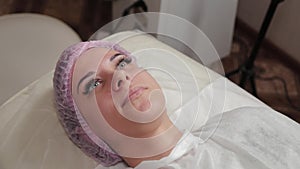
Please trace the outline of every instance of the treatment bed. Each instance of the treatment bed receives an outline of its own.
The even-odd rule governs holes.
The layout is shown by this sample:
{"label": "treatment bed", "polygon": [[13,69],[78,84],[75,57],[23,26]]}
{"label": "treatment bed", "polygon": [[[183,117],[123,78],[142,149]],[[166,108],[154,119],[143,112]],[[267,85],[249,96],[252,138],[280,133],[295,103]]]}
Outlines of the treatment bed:
{"label": "treatment bed", "polygon": [[[277,115],[274,121],[285,124],[287,128],[293,128],[287,133],[295,134],[295,142],[300,141],[299,134],[295,132],[294,128],[299,128],[299,124],[291,120],[287,117],[275,111],[224,77],[195,61],[171,47],[151,36],[137,31],[127,31],[114,34],[104,39],[105,41],[118,42],[123,47],[134,54],[143,56],[139,58],[152,57],[151,62],[148,61],[144,64],[149,67],[156,66],[161,66],[167,72],[172,72],[172,76],[164,76],[154,70],[152,74],[159,82],[166,96],[168,112],[174,121],[180,117],[180,122],[176,123],[177,127],[182,130],[187,129],[192,133],[199,134],[199,130],[211,117],[221,115],[225,112],[241,108],[257,108],[270,111]],[[104,167],[99,165],[94,161],[83,153],[69,140],[58,120],[56,113],[52,83],[53,71],[50,71],[27,86],[5,102],[0,108],[0,168],[3,169],[70,169],[102,169],[109,168],[114,169],[126,167],[122,162],[117,165],[112,167]],[[187,67],[179,67],[170,63],[178,62],[183,62]],[[178,58],[173,61],[169,60],[172,56]],[[299,149],[299,145],[294,150],[299,154]],[[179,85],[186,86],[178,91]],[[181,79],[178,85],[174,79]],[[285,150],[277,149],[275,151],[285,152]],[[271,136],[266,136],[259,139],[266,139]],[[295,162],[294,166],[299,166],[299,162]],[[261,160],[267,160],[268,158],[261,157]],[[154,51],[148,52],[148,49],[155,49]],[[294,160],[296,155],[289,158]],[[265,161],[269,164],[273,161]],[[279,165],[275,161],[273,165]],[[183,114],[177,112],[187,112]],[[171,56],[170,57],[163,57],[167,55]],[[206,137],[209,139],[209,133]]]}

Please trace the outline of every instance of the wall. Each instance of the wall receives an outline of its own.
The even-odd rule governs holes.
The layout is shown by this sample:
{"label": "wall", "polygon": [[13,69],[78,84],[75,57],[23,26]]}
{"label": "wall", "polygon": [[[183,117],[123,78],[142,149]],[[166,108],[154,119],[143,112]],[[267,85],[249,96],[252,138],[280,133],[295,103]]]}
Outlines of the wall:
{"label": "wall", "polygon": [[[300,1],[298,0],[286,0],[277,6],[278,7],[271,23],[268,31],[265,37],[300,63],[300,11],[299,13]],[[238,11],[237,17],[240,19],[251,27],[258,31],[263,20],[269,4],[272,0],[239,0]]]}
{"label": "wall", "polygon": [[[122,16],[123,10],[130,5],[136,1],[137,0],[114,0],[113,3],[113,19],[116,19]],[[160,4],[161,0],[144,0],[148,7],[148,11],[151,12],[159,12],[160,8]]]}
{"label": "wall", "polygon": [[[230,52],[233,34],[234,24],[235,19],[238,0],[173,0],[161,0],[161,12],[168,13],[178,16],[187,20],[199,28],[203,31],[213,44],[221,58],[227,56]],[[177,34],[184,31],[185,37],[189,38],[189,41],[192,41],[194,45],[200,45],[194,42],[197,42],[197,40],[192,32],[186,31],[185,30],[184,26],[179,26],[175,29],[169,29],[169,31],[173,31]],[[205,59],[209,64],[215,61],[211,59],[208,55]],[[169,23],[160,22],[160,26],[168,27]]]}

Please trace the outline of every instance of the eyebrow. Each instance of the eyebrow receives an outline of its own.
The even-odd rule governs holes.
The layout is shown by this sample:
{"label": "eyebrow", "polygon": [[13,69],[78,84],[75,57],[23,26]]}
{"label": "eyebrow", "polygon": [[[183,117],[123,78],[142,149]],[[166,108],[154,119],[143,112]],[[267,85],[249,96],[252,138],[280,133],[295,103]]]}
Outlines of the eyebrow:
{"label": "eyebrow", "polygon": [[121,53],[117,53],[115,54],[110,57],[110,61],[113,61],[117,56],[122,55]]}
{"label": "eyebrow", "polygon": [[79,80],[77,87],[77,95],[79,92],[79,87],[82,82],[87,78],[96,73],[93,71],[91,71],[89,72]]}

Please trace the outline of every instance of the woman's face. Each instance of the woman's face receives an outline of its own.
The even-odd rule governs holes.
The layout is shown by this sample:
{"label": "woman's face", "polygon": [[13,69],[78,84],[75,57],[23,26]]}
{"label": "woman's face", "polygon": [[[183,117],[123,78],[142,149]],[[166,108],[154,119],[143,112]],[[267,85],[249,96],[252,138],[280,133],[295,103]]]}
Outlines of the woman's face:
{"label": "woman's face", "polygon": [[[144,137],[147,132],[155,129],[162,122],[162,118],[156,118],[153,121],[145,123],[140,123],[130,120],[126,117],[126,111],[132,111],[134,108],[136,113],[143,113],[148,111],[153,104],[150,102],[150,98],[153,91],[161,90],[155,79],[146,71],[138,67],[135,61],[135,59],[124,55],[117,51],[99,47],[97,48],[93,48],[86,51],[82,54],[76,62],[73,73],[72,90],[76,89],[76,93],[82,97],[88,97],[94,93],[96,97],[96,101],[100,111],[105,119],[109,124],[112,127],[119,132],[132,137]],[[164,99],[162,103],[160,100],[160,104],[164,104]]]}

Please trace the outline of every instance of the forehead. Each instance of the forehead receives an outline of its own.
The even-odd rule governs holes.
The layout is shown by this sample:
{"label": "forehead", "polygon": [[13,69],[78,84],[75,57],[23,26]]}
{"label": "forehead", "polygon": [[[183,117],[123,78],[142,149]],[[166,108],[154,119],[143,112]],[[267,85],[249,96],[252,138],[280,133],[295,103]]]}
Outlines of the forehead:
{"label": "forehead", "polygon": [[98,47],[96,48],[92,48],[82,53],[77,60],[75,64],[75,69],[73,70],[76,70],[76,66],[78,68],[84,68],[84,67],[88,68],[94,66],[94,65],[97,66],[99,62],[100,62],[105,58],[109,57],[111,53],[114,53],[115,51],[111,49]]}
{"label": "forehead", "polygon": [[110,59],[108,58],[111,57],[113,53],[117,53],[113,49],[98,47],[95,48],[92,48],[82,53],[77,60],[74,67],[73,72],[73,81],[77,81],[78,79],[75,78],[78,76],[83,76],[87,73],[85,72],[92,72],[90,71],[96,72],[100,63],[104,60]]}

